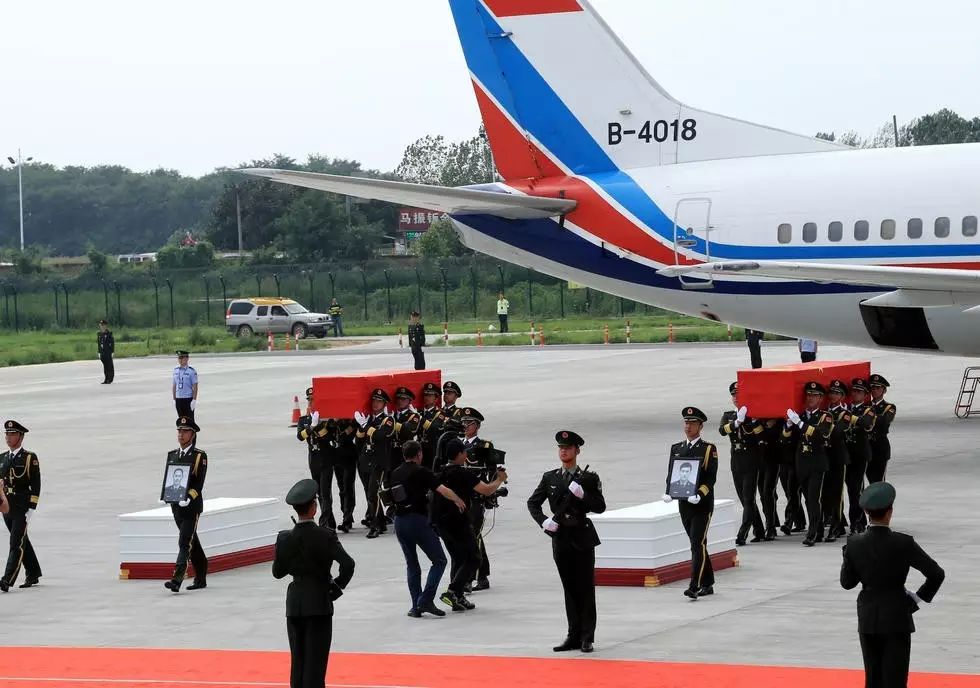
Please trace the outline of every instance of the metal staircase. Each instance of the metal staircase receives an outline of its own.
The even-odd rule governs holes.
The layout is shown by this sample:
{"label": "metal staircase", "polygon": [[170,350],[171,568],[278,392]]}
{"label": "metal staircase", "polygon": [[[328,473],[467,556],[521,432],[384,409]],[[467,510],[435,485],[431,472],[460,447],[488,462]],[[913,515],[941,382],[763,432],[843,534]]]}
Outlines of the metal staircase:
{"label": "metal staircase", "polygon": [[980,366],[968,367],[965,369],[960,391],[954,411],[955,415],[959,418],[966,418],[971,416],[980,415],[980,409],[974,410],[972,407],[974,401],[978,386],[980,386]]}

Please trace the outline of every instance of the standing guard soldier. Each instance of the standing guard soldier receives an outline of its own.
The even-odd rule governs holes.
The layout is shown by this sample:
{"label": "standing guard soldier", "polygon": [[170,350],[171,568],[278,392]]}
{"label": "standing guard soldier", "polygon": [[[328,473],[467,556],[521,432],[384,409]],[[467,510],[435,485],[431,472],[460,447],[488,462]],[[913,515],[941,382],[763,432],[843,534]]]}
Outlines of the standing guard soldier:
{"label": "standing guard soldier", "polygon": [[846,472],[845,479],[849,507],[848,516],[851,535],[865,531],[867,523],[864,511],[860,505],[860,499],[864,486],[865,475],[871,454],[870,435],[874,428],[876,421],[875,413],[871,404],[866,401],[870,391],[867,380],[856,378],[851,381],[851,424],[846,433],[847,446],[850,462]]}
{"label": "standing guard soldier", "polygon": [[398,387],[395,393],[396,410],[393,415],[394,425],[391,471],[402,462],[403,458],[401,450],[403,445],[409,441],[415,440],[422,423],[422,417],[412,404],[415,399],[415,394],[406,387]]}
{"label": "standing guard soldier", "polygon": [[[316,526],[317,495],[318,485],[312,479],[304,479],[295,484],[288,493],[284,501],[295,509],[298,519],[292,530],[280,532],[276,542],[272,574],[277,580],[289,575],[294,578],[286,590],[286,626],[291,655],[290,688],[323,688],[332,639],[332,619],[334,612],[334,603],[342,594],[352,577],[355,566],[354,560],[347,554],[334,531]],[[332,566],[335,561],[340,566],[337,578],[332,577]]]}
{"label": "standing guard soldier", "polygon": [[186,417],[193,420],[197,405],[197,401],[199,380],[197,371],[189,365],[189,352],[184,350],[177,350],[178,366],[174,369],[172,379],[172,392],[178,417]]}
{"label": "standing guard soldier", "polygon": [[311,479],[317,482],[320,507],[320,524],[335,530],[337,526],[332,507],[332,486],[334,471],[335,447],[331,446],[334,440],[331,436],[334,430],[329,419],[321,420],[318,412],[312,411],[313,387],[306,389],[307,409],[308,413],[300,418],[297,425],[297,440],[306,442],[308,449],[308,463]]}
{"label": "standing guard soldier", "polygon": [[[467,464],[470,469],[478,471],[482,481],[489,482],[494,479],[495,470],[486,464],[484,460],[485,454],[494,448],[493,443],[479,437],[479,432],[485,417],[477,410],[466,406],[460,413],[464,433],[463,445],[467,455]],[[470,517],[473,529],[478,539],[481,560],[477,573],[477,581],[472,587],[473,592],[489,589],[490,564],[483,535],[483,528],[485,521],[486,507],[483,499],[473,499],[470,505]]]}
{"label": "standing guard soldier", "polygon": [[[595,595],[595,547],[601,543],[594,526],[587,513],[604,513],[606,507],[600,478],[596,473],[581,469],[576,463],[585,440],[575,432],[564,430],[555,434],[561,468],[544,473],[537,487],[527,501],[528,510],[535,521],[552,539],[553,557],[563,586],[568,633],[565,640],[552,650],[559,652],[579,649],[587,654],[593,652],[594,635],[597,617]],[[544,515],[542,505],[547,498],[552,514],[550,518]]]}
{"label": "standing guard soldier", "polygon": [[723,414],[719,428],[720,435],[729,437],[731,444],[731,469],[737,495],[742,507],[742,521],[737,533],[736,546],[745,546],[750,527],[753,533],[752,543],[764,541],[764,527],[755,498],[758,484],[758,474],[761,461],[762,442],[764,430],[762,423],[747,416],[748,409],[744,406],[738,407],[737,382],[732,382],[729,388],[733,404],[737,410],[727,411]]}
{"label": "standing guard soldier", "polygon": [[104,368],[104,381],[100,384],[112,384],[114,377],[114,365],[113,361],[114,347],[114,338],[111,330],[109,330],[107,321],[104,319],[99,321],[99,331],[97,337],[97,343],[99,356]]}
{"label": "standing guard soldier", "polygon": [[[714,500],[714,489],[718,468],[718,454],[716,446],[702,439],[701,433],[708,416],[695,407],[686,407],[682,412],[686,439],[671,446],[670,458],[690,458],[700,464],[697,481],[698,486],[694,494],[677,503],[682,523],[689,538],[692,558],[692,571],[690,583],[683,595],[693,600],[713,594],[714,574],[707,546],[707,534],[713,512]],[[668,469],[663,501],[668,504],[674,500],[669,494],[671,477]]]}
{"label": "standing guard soldier", "polygon": [[373,390],[370,398],[371,408],[371,416],[366,416],[359,411],[355,411],[355,420],[359,427],[355,437],[359,448],[358,469],[367,499],[367,512],[363,524],[369,528],[367,539],[374,539],[387,530],[385,514],[380,500],[379,491],[383,486],[390,467],[394,422],[386,411],[390,398],[387,392],[380,388]]}
{"label": "standing guard soldier", "polygon": [[426,337],[423,323],[421,321],[419,311],[413,311],[410,316],[411,320],[408,329],[408,343],[414,359],[414,364],[415,370],[425,370],[425,361],[423,348],[426,344]]}
{"label": "standing guard soldier", "polygon": [[875,425],[870,435],[871,455],[867,470],[868,483],[873,483],[885,480],[888,462],[891,457],[891,447],[889,437],[889,431],[897,411],[896,406],[883,398],[890,384],[882,375],[874,374],[869,377],[869,386],[873,401],[872,405],[876,416]]}
{"label": "standing guard soldier", "polygon": [[179,448],[169,451],[167,458],[167,465],[178,464],[190,466],[186,493],[183,499],[171,504],[172,513],[179,531],[178,544],[178,555],[172,579],[164,584],[166,588],[175,593],[179,591],[187,571],[188,558],[194,567],[194,582],[186,589],[191,590],[207,588],[208,560],[196,532],[198,523],[204,504],[203,491],[207,470],[207,454],[196,446],[196,441],[200,428],[191,418],[183,416],[178,418],[176,423]]}
{"label": "standing guard soldier", "polygon": [[822,507],[824,523],[827,528],[826,542],[830,543],[845,535],[846,531],[843,509],[846,471],[850,461],[846,441],[846,433],[851,424],[851,413],[844,400],[848,392],[847,386],[843,381],[836,379],[831,381],[828,390],[828,412],[832,417],[834,427],[828,442],[828,470],[825,476],[822,494]]}
{"label": "standing guard soldier", "polygon": [[0,591],[6,592],[15,584],[22,564],[26,570],[25,582],[19,588],[29,588],[37,585],[42,574],[40,566],[28,534],[28,525],[34,514],[39,501],[41,482],[39,462],[36,454],[23,448],[23,441],[28,429],[15,420],[6,420],[4,426],[6,443],[9,450],[0,456],[0,491],[5,491],[7,511],[2,516],[10,535],[8,556],[4,573],[0,581]]}
{"label": "standing guard soldier", "polygon": [[803,546],[812,547],[815,543],[823,541],[824,530],[821,509],[821,493],[824,476],[828,468],[827,441],[833,431],[834,425],[832,416],[819,408],[825,395],[825,388],[819,382],[811,381],[805,384],[806,408],[802,416],[792,409],[787,409],[787,418],[782,435],[783,440],[795,448],[795,469],[806,504],[808,527],[807,534],[803,541]]}
{"label": "standing guard soldier", "polygon": [[[869,485],[860,498],[860,506],[866,510],[871,523],[864,533],[850,536],[844,548],[840,577],[841,586],[849,591],[861,583],[862,589],[857,599],[858,631],[865,669],[865,688],[903,688],[907,687],[912,634],[915,630],[913,615],[923,602],[931,603],[945,578],[945,571],[924,552],[911,536],[891,530],[890,525],[896,493],[894,487],[884,481]],[[904,587],[911,567],[924,574],[925,581],[915,593]]]}
{"label": "standing guard soldier", "polygon": [[435,470],[436,456],[436,448],[439,438],[444,431],[446,418],[439,407],[440,389],[435,383],[429,382],[423,385],[423,408],[421,412],[421,426],[418,433],[418,438],[423,450],[423,460],[422,465],[431,470]]}

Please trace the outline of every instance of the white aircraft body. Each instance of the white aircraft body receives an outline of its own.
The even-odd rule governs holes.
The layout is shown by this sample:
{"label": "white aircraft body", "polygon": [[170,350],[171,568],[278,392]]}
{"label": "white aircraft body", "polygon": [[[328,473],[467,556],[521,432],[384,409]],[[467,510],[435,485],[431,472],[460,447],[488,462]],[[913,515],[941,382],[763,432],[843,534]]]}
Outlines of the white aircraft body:
{"label": "white aircraft body", "polygon": [[968,355],[980,355],[980,185],[980,144],[859,150],[691,108],[674,100],[643,68],[585,0],[449,0],[501,183],[452,188],[259,168],[245,172],[280,182],[449,213],[466,246],[507,261],[629,299],[688,314],[775,333],[851,344]]}

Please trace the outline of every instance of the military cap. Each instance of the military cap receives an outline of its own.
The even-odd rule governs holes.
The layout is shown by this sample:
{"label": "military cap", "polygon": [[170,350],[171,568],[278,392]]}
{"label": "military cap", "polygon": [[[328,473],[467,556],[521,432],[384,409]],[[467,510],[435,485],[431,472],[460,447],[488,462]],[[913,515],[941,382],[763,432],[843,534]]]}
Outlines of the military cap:
{"label": "military cap", "polygon": [[699,409],[695,407],[685,407],[682,411],[682,416],[685,421],[695,421],[703,423],[707,422],[707,416]]}
{"label": "military cap", "polygon": [[424,384],[422,389],[423,395],[429,395],[440,396],[440,390],[436,383],[428,382]]}
{"label": "military cap", "polygon": [[865,379],[861,378],[854,378],[851,382],[851,386],[852,390],[860,390],[866,392],[870,392],[868,383]]}
{"label": "military cap", "polygon": [[307,505],[315,500],[318,490],[318,483],[310,478],[300,480],[294,484],[287,494],[285,500],[288,505],[295,506]]}
{"label": "military cap", "polygon": [[838,393],[842,395],[847,395],[848,391],[847,385],[841,380],[837,379],[833,379],[829,384],[828,391],[832,393]]}
{"label": "military cap", "polygon": [[100,319],[99,324],[102,325],[108,325],[108,321],[104,319]]}
{"label": "military cap", "polygon": [[563,430],[556,433],[555,438],[558,446],[570,446],[581,447],[585,442],[583,438],[575,432]]}
{"label": "military cap", "polygon": [[827,392],[823,385],[818,382],[814,381],[808,381],[805,386],[805,394],[823,395]]}
{"label": "military cap", "polygon": [[729,386],[729,392],[732,396],[733,395],[737,392],[738,388],[738,382],[736,381],[732,382]]}
{"label": "military cap", "polygon": [[197,433],[197,432],[201,432],[199,426],[190,418],[186,416],[179,416],[176,422],[177,429],[187,429],[192,430]]}
{"label": "military cap", "polygon": [[879,386],[887,388],[891,385],[886,378],[879,374],[872,374],[869,379],[869,386]]}
{"label": "military cap", "polygon": [[399,387],[396,389],[395,396],[397,398],[405,398],[411,400],[415,400],[415,394],[410,390],[406,387]]}
{"label": "military cap", "polygon": [[386,403],[390,403],[390,397],[386,391],[380,388],[372,390],[371,397],[372,400],[377,400],[382,401]]}
{"label": "military cap", "polygon": [[178,358],[188,356],[190,355],[188,351],[184,350],[178,350],[177,349],[176,354]]}
{"label": "military cap", "polygon": [[862,493],[859,502],[862,509],[871,511],[888,509],[892,506],[896,497],[896,490],[890,483],[884,482],[878,482],[870,484]]}
{"label": "military cap", "polygon": [[467,407],[462,410],[461,420],[475,420],[480,422],[484,422],[484,416],[476,409]]}
{"label": "military cap", "polygon": [[307,398],[309,398],[313,396],[313,387],[308,387],[306,390],[305,394]]}
{"label": "military cap", "polygon": [[30,431],[17,421],[13,420],[7,420],[4,424],[5,433],[12,433],[16,432],[18,433],[25,434]]}
{"label": "military cap", "polygon": [[458,384],[452,381],[446,381],[443,385],[443,392],[454,392],[458,397],[462,397],[461,389]]}

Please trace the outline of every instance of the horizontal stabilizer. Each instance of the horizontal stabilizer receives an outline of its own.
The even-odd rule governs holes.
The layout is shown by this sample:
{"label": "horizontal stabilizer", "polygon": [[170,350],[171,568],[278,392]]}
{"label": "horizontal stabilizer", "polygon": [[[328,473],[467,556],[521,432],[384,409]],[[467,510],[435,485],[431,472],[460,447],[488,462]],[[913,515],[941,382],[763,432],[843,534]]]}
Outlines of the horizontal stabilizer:
{"label": "horizontal stabilizer", "polygon": [[575,200],[521,195],[462,187],[457,188],[298,171],[258,168],[237,170],[243,173],[277,182],[356,197],[389,202],[408,207],[416,207],[455,215],[486,214],[511,219],[523,219],[544,218],[566,214],[576,207]]}

